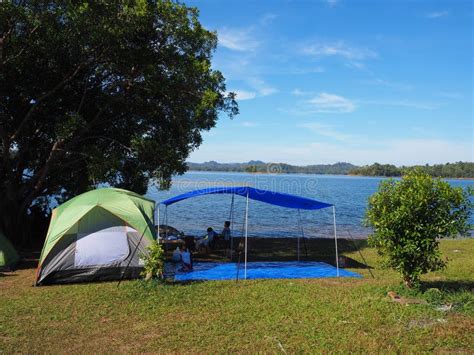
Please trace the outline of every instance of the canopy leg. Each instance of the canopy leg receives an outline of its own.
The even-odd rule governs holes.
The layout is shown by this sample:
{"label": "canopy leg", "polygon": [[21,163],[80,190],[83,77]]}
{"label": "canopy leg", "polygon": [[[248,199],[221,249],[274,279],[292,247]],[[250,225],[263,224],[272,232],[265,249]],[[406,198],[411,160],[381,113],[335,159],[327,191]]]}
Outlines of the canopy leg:
{"label": "canopy leg", "polygon": [[[300,234],[298,234],[297,243],[297,260],[300,261]],[[298,225],[300,229],[301,233],[302,232],[301,223],[301,218],[300,209],[298,209]]]}
{"label": "canopy leg", "polygon": [[301,238],[302,238],[305,250],[305,255],[307,259],[308,255],[306,243],[306,239],[302,222],[301,213],[299,208],[298,210],[299,224],[301,232]]}
{"label": "canopy leg", "polygon": [[232,194],[231,208],[230,215],[231,232],[230,235],[230,259],[232,262],[233,252],[233,230],[234,232],[233,223],[233,219],[234,201],[234,194]]}
{"label": "canopy leg", "polygon": [[248,218],[249,194],[247,190],[246,201],[245,220],[245,248],[244,267],[244,279],[247,279],[247,264],[248,244]]}
{"label": "canopy leg", "polygon": [[298,236],[297,241],[297,260],[300,261],[300,236]]}
{"label": "canopy leg", "polygon": [[336,259],[337,277],[339,277],[339,267],[338,248],[337,236],[336,227],[336,219],[335,206],[333,206],[333,219],[334,231],[335,245]]}
{"label": "canopy leg", "polygon": [[164,219],[164,223],[166,226],[165,239],[167,239],[169,230],[168,225],[168,220],[167,205],[165,208]]}
{"label": "canopy leg", "polygon": [[156,208],[157,210],[157,240],[159,243],[160,237],[160,204],[158,203]]}

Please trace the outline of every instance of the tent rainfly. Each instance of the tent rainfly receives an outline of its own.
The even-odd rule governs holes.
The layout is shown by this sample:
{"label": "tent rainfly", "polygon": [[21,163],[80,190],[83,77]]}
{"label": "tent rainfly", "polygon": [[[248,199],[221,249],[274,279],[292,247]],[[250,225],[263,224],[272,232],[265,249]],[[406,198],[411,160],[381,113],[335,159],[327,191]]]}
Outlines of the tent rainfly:
{"label": "tent rainfly", "polygon": [[8,269],[12,267],[19,259],[19,255],[18,254],[10,242],[0,230],[0,269]]}
{"label": "tent rainfly", "polygon": [[103,280],[112,280],[138,277],[143,265],[140,256],[148,253],[146,248],[156,237],[154,226],[154,216],[155,202],[129,191],[115,188],[104,188],[87,192],[73,198],[53,210],[49,228],[39,262],[36,274],[36,285],[40,284]]}
{"label": "tent rainfly", "polygon": [[[332,207],[333,215],[333,223],[335,244],[337,276],[339,277],[339,267],[337,237],[335,210],[334,205],[303,197],[282,193],[266,190],[258,189],[246,186],[230,186],[228,187],[216,187],[191,191],[171,198],[160,203],[166,206],[166,207],[177,202],[190,198],[204,195],[215,194],[229,194],[238,195],[246,198],[245,222],[244,229],[245,242],[244,251],[244,278],[247,279],[248,229],[248,219],[249,199],[255,200],[282,207],[301,210],[315,210]],[[298,244],[299,247],[299,239]]]}

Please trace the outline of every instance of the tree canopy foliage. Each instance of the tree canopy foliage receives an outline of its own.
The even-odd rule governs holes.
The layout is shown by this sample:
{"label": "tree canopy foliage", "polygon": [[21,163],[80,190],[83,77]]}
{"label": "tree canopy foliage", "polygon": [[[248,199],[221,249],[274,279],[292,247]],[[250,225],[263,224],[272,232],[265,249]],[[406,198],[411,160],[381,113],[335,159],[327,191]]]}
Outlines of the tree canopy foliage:
{"label": "tree canopy foliage", "polygon": [[452,237],[467,234],[469,227],[468,220],[471,212],[472,204],[469,198],[473,191],[466,191],[459,187],[453,187],[447,182],[438,179],[434,179],[420,169],[410,170],[399,182],[391,179],[381,182],[378,191],[369,200],[365,221],[367,225],[373,227],[374,231],[369,237],[369,243],[377,248],[378,252],[383,258],[385,265],[394,269],[401,273],[406,285],[413,286],[417,284],[421,274],[443,268],[446,262],[441,259],[439,248],[439,238]]}
{"label": "tree canopy foliage", "polygon": [[399,177],[414,169],[421,169],[433,177],[454,178],[474,178],[474,163],[470,162],[457,162],[455,163],[437,164],[433,165],[415,166],[408,166],[396,167],[395,165],[374,163],[374,164],[356,168],[349,171],[349,174],[353,175],[372,176]]}
{"label": "tree canopy foliage", "polygon": [[12,239],[19,237],[20,228],[28,225],[38,217],[46,215],[52,202],[65,199],[104,183],[144,193],[151,178],[166,186],[172,175],[186,171],[185,160],[191,151],[202,143],[201,132],[213,128],[220,112],[225,112],[232,116],[239,113],[234,94],[227,94],[223,75],[211,67],[212,56],[217,44],[217,34],[206,30],[199,22],[197,10],[175,1],[44,1],[1,2],[0,7],[0,227]]}

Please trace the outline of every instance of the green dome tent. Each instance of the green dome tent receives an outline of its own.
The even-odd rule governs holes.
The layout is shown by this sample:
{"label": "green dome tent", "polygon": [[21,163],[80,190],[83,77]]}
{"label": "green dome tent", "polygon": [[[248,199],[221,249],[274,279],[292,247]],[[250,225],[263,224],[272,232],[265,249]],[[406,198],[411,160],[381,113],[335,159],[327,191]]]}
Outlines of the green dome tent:
{"label": "green dome tent", "polygon": [[19,256],[14,248],[7,238],[4,235],[0,230],[0,270],[3,269],[8,269],[13,265],[19,260]]}
{"label": "green dome tent", "polygon": [[129,191],[115,188],[104,188],[90,191],[77,196],[61,205],[53,210],[48,232],[40,258],[36,275],[36,284],[59,283],[102,280],[109,280],[138,277],[143,265],[140,255],[147,254],[147,247],[156,237],[153,220],[154,216],[155,202]]}

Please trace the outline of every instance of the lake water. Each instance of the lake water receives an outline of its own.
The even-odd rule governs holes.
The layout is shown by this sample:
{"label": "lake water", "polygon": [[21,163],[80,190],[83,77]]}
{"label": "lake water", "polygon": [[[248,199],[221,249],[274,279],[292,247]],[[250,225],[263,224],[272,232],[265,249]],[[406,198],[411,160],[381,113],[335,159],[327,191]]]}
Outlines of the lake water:
{"label": "lake water", "polygon": [[[204,172],[189,172],[184,175],[176,177],[170,190],[160,191],[152,185],[147,195],[156,201],[161,201],[179,194],[198,189],[220,186],[239,186],[246,185],[261,189],[270,190],[303,196],[336,205],[337,228],[339,237],[349,237],[349,233],[355,238],[366,237],[370,230],[361,225],[369,196],[375,192],[382,178],[323,175],[285,174],[259,174]],[[306,237],[333,237],[332,216],[332,209],[325,209],[314,211],[301,210],[301,225],[298,210],[283,208],[251,200],[249,200],[249,235],[264,237],[294,237],[302,235],[301,228]],[[224,221],[230,219],[232,195],[220,195],[201,196],[181,201],[168,207],[160,206],[160,223],[164,223],[165,209],[168,224],[191,235],[204,235],[209,225],[220,233]],[[237,237],[242,234],[245,210],[245,198],[235,195],[234,202],[233,235]],[[474,182],[465,180],[448,180],[451,185],[464,187],[474,186]],[[474,224],[472,217],[470,223]]]}

